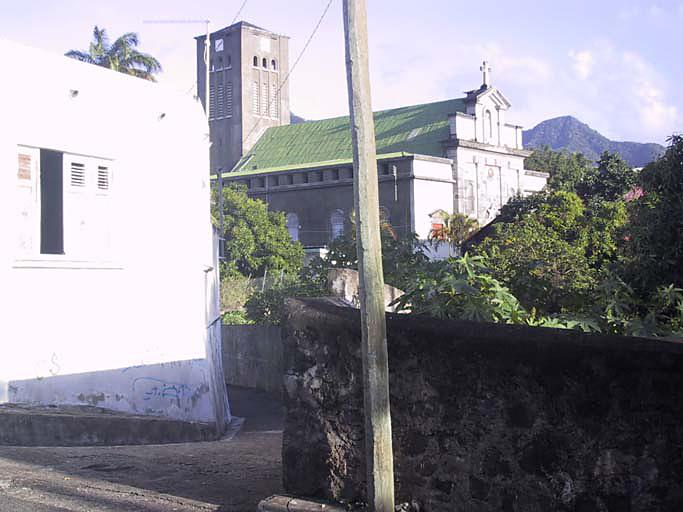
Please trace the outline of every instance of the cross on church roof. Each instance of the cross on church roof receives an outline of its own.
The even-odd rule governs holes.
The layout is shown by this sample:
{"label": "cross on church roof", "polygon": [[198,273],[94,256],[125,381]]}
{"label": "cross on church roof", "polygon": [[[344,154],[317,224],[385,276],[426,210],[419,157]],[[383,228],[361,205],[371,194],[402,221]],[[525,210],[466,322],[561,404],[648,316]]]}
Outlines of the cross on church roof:
{"label": "cross on church roof", "polygon": [[489,61],[483,61],[483,63],[479,70],[483,72],[483,86],[485,87],[489,87],[490,85],[490,78],[491,68],[488,62]]}

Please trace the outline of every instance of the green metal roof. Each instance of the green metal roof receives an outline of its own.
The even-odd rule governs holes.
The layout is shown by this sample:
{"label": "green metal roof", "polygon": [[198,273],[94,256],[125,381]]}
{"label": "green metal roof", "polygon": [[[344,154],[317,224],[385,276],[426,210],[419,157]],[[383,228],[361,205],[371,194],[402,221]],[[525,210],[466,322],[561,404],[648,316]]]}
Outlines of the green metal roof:
{"label": "green metal roof", "polygon": [[[249,169],[247,165],[244,169],[236,171],[223,172],[223,177],[237,177],[258,174],[267,174],[317,168],[333,167],[352,164],[352,157],[345,159],[340,159],[329,161],[314,162],[302,164],[295,164],[258,169]],[[413,157],[413,154],[405,152],[378,154],[376,159],[379,161],[390,159],[396,159],[409,157]],[[216,175],[211,175],[211,179],[216,179]]]}
{"label": "green metal roof", "polygon": [[[257,173],[267,169],[287,167],[340,160],[350,160],[352,156],[351,138],[349,124],[349,116],[268,128],[247,155],[242,158],[235,167],[234,171]],[[377,151],[378,155],[382,154],[402,152],[440,157],[444,156],[443,142],[449,137],[448,116],[456,112],[465,112],[464,99],[452,99],[433,103],[411,106],[376,112],[374,113]]]}

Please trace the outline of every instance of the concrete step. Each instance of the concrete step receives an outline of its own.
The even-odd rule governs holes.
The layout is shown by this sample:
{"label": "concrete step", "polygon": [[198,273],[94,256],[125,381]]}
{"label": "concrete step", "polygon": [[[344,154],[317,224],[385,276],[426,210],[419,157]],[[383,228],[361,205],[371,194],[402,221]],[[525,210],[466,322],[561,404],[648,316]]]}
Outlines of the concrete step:
{"label": "concrete step", "polygon": [[16,404],[0,404],[0,445],[7,446],[87,446],[161,444],[217,440],[215,427],[209,424],[183,421],[157,417],[132,415],[90,406],[31,406]]}

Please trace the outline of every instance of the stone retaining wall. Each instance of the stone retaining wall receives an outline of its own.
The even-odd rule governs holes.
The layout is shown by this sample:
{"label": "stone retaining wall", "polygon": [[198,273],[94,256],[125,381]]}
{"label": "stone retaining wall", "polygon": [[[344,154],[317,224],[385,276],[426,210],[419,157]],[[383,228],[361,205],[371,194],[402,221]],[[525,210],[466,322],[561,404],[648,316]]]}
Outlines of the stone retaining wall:
{"label": "stone retaining wall", "polygon": [[265,325],[222,325],[222,337],[223,367],[227,384],[262,390],[279,397],[282,393],[283,361],[281,331],[279,326]]}
{"label": "stone retaining wall", "polygon": [[[401,501],[417,500],[425,511],[539,511],[614,512],[683,510],[683,344],[658,340],[590,335],[564,330],[437,320],[431,318],[389,314],[388,319],[391,400],[397,498]],[[365,498],[364,439],[359,311],[318,300],[289,300],[283,333],[285,362],[286,413],[283,450],[283,472],[286,491],[295,495],[352,501]]]}

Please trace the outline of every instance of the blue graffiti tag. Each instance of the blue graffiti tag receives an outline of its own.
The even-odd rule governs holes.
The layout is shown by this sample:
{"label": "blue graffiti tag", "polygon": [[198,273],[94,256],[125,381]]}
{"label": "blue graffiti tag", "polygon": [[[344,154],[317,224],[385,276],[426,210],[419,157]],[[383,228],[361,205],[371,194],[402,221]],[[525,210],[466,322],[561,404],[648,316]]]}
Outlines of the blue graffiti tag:
{"label": "blue graffiti tag", "polygon": [[145,387],[143,393],[143,400],[148,401],[157,398],[168,398],[178,402],[191,390],[187,385],[180,383],[170,383],[157,378],[147,377],[139,377],[134,380],[132,384],[132,390],[136,392],[136,385],[141,382]]}

